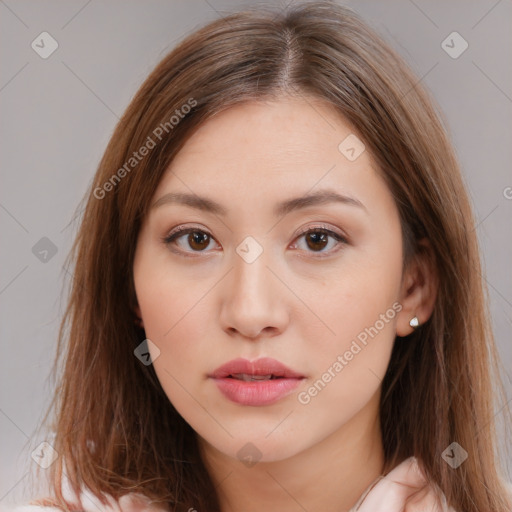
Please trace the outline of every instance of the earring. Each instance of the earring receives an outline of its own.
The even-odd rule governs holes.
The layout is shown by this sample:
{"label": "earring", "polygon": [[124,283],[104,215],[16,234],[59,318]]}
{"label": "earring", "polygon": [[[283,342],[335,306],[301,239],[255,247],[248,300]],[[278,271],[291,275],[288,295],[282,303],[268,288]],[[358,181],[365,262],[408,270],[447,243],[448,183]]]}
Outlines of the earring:
{"label": "earring", "polygon": [[409,324],[414,330],[417,329],[420,324],[419,325],[419,321],[416,315],[410,320]]}

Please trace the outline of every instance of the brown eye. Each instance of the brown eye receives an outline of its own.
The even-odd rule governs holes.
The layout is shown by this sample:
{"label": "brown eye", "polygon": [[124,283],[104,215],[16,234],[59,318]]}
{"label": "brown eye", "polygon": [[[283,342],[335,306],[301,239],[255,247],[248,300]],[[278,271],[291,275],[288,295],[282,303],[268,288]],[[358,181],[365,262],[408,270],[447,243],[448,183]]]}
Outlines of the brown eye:
{"label": "brown eye", "polygon": [[195,231],[188,234],[187,241],[190,247],[195,250],[201,251],[208,247],[210,238],[208,234],[199,231]]}
{"label": "brown eye", "polygon": [[328,243],[329,236],[325,233],[316,231],[318,232],[311,232],[305,235],[308,247],[315,251],[319,251],[323,250]]}
{"label": "brown eye", "polygon": [[[297,242],[296,244],[299,248],[311,253],[325,253],[326,255],[333,252],[333,248],[341,244],[347,244],[348,242],[344,237],[333,231],[325,228],[312,228],[302,233],[297,240],[305,239],[305,247],[300,247],[301,243]],[[330,243],[332,239],[335,243]],[[325,250],[329,245],[330,247]]]}
{"label": "brown eye", "polygon": [[196,228],[187,228],[185,229],[179,229],[163,239],[164,243],[169,246],[177,246],[183,253],[193,253],[204,252],[209,246],[213,239],[210,234]]}

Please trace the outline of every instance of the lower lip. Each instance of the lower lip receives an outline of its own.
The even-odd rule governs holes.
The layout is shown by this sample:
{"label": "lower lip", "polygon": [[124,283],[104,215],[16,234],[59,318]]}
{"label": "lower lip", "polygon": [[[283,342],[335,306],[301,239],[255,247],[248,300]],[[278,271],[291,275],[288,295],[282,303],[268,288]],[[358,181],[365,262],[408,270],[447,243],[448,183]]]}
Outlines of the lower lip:
{"label": "lower lip", "polygon": [[262,406],[271,404],[276,402],[292,392],[299,384],[302,379],[296,378],[282,378],[263,381],[244,381],[232,378],[215,378],[214,380],[221,392],[230,400],[239,404],[253,406]]}

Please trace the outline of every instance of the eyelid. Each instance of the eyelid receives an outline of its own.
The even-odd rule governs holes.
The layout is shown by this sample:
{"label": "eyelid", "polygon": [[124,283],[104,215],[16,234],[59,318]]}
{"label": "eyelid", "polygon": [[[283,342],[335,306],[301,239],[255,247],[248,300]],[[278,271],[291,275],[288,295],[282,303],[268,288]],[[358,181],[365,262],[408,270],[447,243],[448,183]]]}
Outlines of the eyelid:
{"label": "eyelid", "polygon": [[201,226],[192,224],[190,225],[181,225],[177,226],[171,230],[168,234],[164,236],[164,240],[183,232],[187,232],[190,230],[194,230],[198,231],[203,232],[214,238],[212,234],[207,230]]}
{"label": "eyelid", "polygon": [[348,236],[341,231],[333,226],[323,223],[318,223],[320,224],[309,225],[306,227],[300,229],[295,236],[296,239],[299,236],[303,235],[313,230],[324,230],[335,235],[347,243],[348,243]]}
{"label": "eyelid", "polygon": [[[309,232],[310,231],[316,229],[324,229],[333,232],[341,238],[348,242],[348,236],[341,232],[337,232],[335,227],[323,223],[313,225],[309,225],[301,229],[294,235],[294,239]],[[180,225],[171,230],[168,234],[163,237],[163,241],[164,241],[177,234],[181,232],[185,232],[191,229],[195,229],[199,231],[203,232],[207,234],[211,237],[215,239],[215,237],[207,230],[201,226],[197,225]]]}

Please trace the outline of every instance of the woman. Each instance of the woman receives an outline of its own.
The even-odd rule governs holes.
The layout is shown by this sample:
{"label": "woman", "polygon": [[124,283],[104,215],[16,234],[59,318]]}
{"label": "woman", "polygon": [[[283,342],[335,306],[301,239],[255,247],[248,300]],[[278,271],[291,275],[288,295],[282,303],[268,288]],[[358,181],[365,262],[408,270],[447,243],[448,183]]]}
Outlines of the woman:
{"label": "woman", "polygon": [[195,32],[164,58],[141,87],[117,127],[97,171],[74,248],[75,275],[59,343],[65,366],[55,400],[55,449],[59,456],[50,467],[54,496],[37,503],[63,510],[97,509],[218,511],[261,510],[316,510],[506,512],[511,506],[496,455],[492,376],[497,373],[496,354],[484,298],[472,212],[455,157],[430,99],[401,59],[350,10],[331,3],[315,2],[292,7],[282,14],[267,10],[240,12],[218,20]]}

